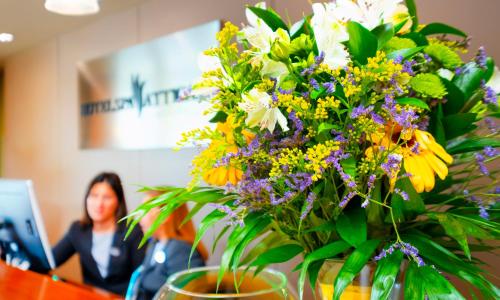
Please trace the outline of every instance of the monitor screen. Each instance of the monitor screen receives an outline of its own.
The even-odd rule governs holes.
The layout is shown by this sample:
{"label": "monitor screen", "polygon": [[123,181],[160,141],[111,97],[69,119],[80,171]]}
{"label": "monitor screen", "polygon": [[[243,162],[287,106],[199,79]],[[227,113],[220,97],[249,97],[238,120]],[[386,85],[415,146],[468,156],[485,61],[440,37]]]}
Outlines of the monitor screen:
{"label": "monitor screen", "polygon": [[54,268],[55,264],[50,245],[47,238],[43,222],[33,188],[33,184],[31,180],[22,180],[0,179],[0,215],[3,225],[3,233],[7,232],[8,238],[14,238],[19,247],[19,250],[25,252],[29,260],[31,270],[39,272],[45,272]]}

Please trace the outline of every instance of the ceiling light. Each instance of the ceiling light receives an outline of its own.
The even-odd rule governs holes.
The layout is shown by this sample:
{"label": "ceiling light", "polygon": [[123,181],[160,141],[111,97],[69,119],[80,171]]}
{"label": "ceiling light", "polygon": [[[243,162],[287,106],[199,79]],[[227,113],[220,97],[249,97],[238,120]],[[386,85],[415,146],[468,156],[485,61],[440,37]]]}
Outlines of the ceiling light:
{"label": "ceiling light", "polygon": [[99,7],[98,0],[45,0],[45,8],[49,11],[59,14],[66,15],[81,15],[94,14],[99,11]]}
{"label": "ceiling light", "polygon": [[7,33],[0,33],[0,42],[3,43],[7,43],[12,42],[14,38],[13,34]]}

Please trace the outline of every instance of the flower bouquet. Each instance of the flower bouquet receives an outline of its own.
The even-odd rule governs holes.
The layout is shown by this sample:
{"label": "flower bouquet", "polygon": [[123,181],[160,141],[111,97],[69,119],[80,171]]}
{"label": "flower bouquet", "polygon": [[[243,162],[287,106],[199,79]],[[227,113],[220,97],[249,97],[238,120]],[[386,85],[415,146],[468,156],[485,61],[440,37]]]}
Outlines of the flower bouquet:
{"label": "flower bouquet", "polygon": [[[407,265],[404,282],[405,299],[464,299],[448,278],[454,277],[486,298],[498,299],[500,292],[487,278],[480,259],[473,256],[474,252],[496,250],[485,240],[497,240],[500,233],[498,201],[497,170],[486,165],[499,157],[498,129],[495,122],[499,115],[497,95],[500,91],[500,73],[481,47],[473,59],[466,61],[460,55],[468,51],[468,37],[461,30],[442,23],[419,24],[414,0],[338,0],[333,2],[312,4],[313,13],[292,25],[286,24],[277,13],[261,4],[246,9],[248,25],[241,29],[227,22],[217,36],[219,47],[206,50],[202,59],[203,79],[193,88],[197,95],[209,95],[214,126],[187,132],[181,143],[197,142],[202,148],[192,162],[193,181],[188,188],[158,187],[164,193],[153,201],[141,205],[129,218],[133,226],[151,207],[161,206],[160,223],[179,206],[187,202],[194,204],[190,217],[207,204],[214,209],[201,222],[193,249],[206,231],[218,222],[224,222],[224,228],[216,238],[215,244],[226,235],[227,245],[221,258],[219,277],[242,266],[255,267],[257,272],[269,264],[286,262],[300,254],[304,260],[296,268],[299,273],[298,288],[301,296],[307,280],[314,286],[323,263],[330,258],[343,259],[343,265],[333,282],[332,297],[337,300],[367,263],[376,263],[371,290],[371,299],[388,299],[402,265]],[[198,186],[202,179],[210,186]],[[156,229],[152,226],[146,237]]]}

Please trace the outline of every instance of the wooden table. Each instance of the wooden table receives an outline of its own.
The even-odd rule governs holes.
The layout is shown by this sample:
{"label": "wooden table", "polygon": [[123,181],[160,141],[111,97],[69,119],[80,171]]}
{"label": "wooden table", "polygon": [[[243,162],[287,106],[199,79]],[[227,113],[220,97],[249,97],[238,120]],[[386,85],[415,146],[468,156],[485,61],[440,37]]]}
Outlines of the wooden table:
{"label": "wooden table", "polygon": [[66,300],[115,300],[123,298],[114,294],[95,288],[79,284],[75,284],[58,281],[53,280],[50,275],[44,275],[29,271],[25,271],[8,266],[4,262],[0,260],[0,300],[55,300],[59,299]]}

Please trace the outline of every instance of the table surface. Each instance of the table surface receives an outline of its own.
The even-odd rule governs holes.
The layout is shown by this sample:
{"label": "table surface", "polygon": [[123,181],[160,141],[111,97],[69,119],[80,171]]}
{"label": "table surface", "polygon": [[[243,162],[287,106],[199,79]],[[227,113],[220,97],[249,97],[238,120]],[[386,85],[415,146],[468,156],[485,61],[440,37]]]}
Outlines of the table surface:
{"label": "table surface", "polygon": [[53,280],[50,275],[44,275],[29,271],[24,271],[7,265],[0,259],[0,300],[22,300],[26,299],[33,300],[59,299],[68,300],[112,300],[123,299],[122,297],[99,289],[84,285]]}

